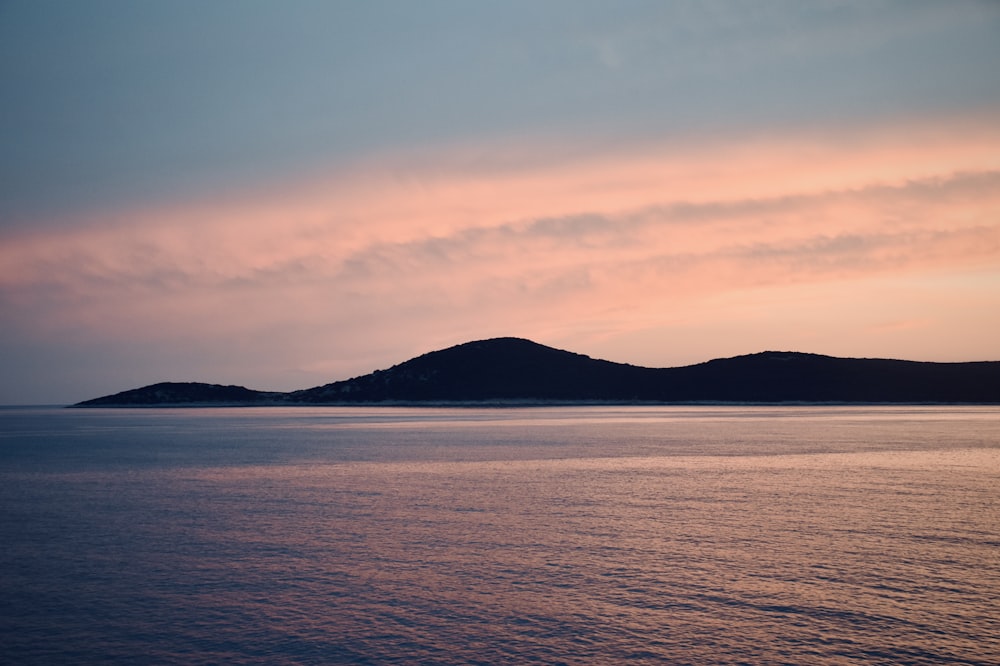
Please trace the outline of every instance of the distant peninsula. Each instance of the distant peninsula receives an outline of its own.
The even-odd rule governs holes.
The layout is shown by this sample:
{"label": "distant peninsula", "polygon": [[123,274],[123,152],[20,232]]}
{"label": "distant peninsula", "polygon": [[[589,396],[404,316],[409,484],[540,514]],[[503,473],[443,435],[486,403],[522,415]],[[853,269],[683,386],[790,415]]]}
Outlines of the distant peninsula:
{"label": "distant peninsula", "polygon": [[256,406],[329,405],[472,405],[686,403],[791,403],[1000,404],[1000,361],[944,363],[881,359],[840,358],[808,353],[768,351],[673,368],[649,368],[612,362],[549,347],[525,339],[508,337],[470,342],[425,354],[384,370],[307,389],[288,392],[257,391],[243,387],[191,382],[163,382],[77,403],[73,407]]}

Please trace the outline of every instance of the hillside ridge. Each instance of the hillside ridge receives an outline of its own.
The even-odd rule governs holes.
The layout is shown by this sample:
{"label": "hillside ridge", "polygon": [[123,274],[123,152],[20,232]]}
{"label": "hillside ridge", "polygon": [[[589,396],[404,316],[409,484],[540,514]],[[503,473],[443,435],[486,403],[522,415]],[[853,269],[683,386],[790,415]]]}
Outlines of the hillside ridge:
{"label": "hillside ridge", "polygon": [[945,363],[866,358],[841,358],[805,352],[767,351],[670,368],[651,368],[609,361],[550,347],[522,338],[504,337],[472,341],[423,354],[385,369],[315,387],[287,392],[258,391],[240,386],[184,382],[163,382],[78,403],[77,407],[235,405],[408,404],[471,403],[683,403],[702,402],[767,403],[798,402],[875,403],[1000,403],[1000,361]]}

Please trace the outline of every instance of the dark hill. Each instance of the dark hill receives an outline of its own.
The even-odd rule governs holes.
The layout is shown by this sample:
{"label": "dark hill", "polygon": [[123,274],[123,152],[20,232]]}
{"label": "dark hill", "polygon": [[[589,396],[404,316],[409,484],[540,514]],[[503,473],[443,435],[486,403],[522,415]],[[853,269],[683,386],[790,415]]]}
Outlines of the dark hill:
{"label": "dark hill", "polygon": [[619,400],[639,399],[643,392],[640,387],[653,384],[656,370],[592,359],[586,356],[551,348],[520,338],[499,338],[466,343],[443,350],[428,353],[395,366],[363,376],[289,394],[290,401],[312,403],[335,402],[426,401],[554,400]]}
{"label": "dark hill", "polygon": [[290,394],[290,402],[319,403],[343,402],[510,401],[793,402],[1000,402],[1000,363],[928,363],[875,359],[847,359],[795,352],[764,352],[676,368],[654,369],[604,361],[515,338],[501,338],[467,343],[421,356],[383,371]]}
{"label": "dark hill", "polygon": [[276,396],[285,395],[253,390],[240,386],[211,384],[191,382],[163,382],[78,403],[74,406],[85,407],[122,406],[157,406],[207,404],[255,404],[274,400]]}
{"label": "dark hill", "polygon": [[1000,362],[936,363],[881,359],[855,359],[794,352],[763,352],[662,371],[670,378],[664,384],[663,400],[696,400],[750,402],[848,402],[903,403],[1000,403]]}
{"label": "dark hill", "polygon": [[286,393],[269,393],[232,386],[201,384],[159,384],[85,402],[77,406],[125,406],[181,404],[346,404],[476,402],[733,402],[756,403],[789,402],[894,403],[1000,403],[1000,362],[934,363],[878,359],[849,359],[794,352],[766,352],[675,368],[653,369],[595,359],[517,338],[500,338],[467,343],[425,354],[385,370],[313,388]]}

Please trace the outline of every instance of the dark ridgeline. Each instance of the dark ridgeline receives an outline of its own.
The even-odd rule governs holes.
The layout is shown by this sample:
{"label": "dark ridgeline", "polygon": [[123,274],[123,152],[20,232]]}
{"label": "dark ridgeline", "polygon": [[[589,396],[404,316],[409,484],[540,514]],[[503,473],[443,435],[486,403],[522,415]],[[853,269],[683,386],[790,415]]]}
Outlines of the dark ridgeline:
{"label": "dark ridgeline", "polygon": [[255,391],[241,387],[193,383],[163,383],[79,403],[80,407],[221,404],[270,405],[407,403],[658,402],[664,403],[707,402],[768,403],[779,402],[909,403],[1000,403],[1000,362],[934,363],[879,359],[849,359],[794,352],[767,352],[716,360],[686,367],[653,369],[596,359],[517,338],[500,338],[467,343],[425,354],[385,370],[313,388],[286,393]]}
{"label": "dark ridgeline", "polygon": [[637,400],[637,386],[648,385],[655,370],[593,359],[586,356],[552,348],[519,338],[500,338],[471,342],[420,356],[390,368],[359,377],[289,394],[291,401],[308,403],[339,402],[417,401],[574,400]]}
{"label": "dark ridgeline", "polygon": [[210,405],[217,406],[229,404],[238,405],[270,403],[281,399],[282,393],[258,391],[235,385],[223,385],[193,382],[163,382],[78,403],[74,406],[86,407],[123,406]]}

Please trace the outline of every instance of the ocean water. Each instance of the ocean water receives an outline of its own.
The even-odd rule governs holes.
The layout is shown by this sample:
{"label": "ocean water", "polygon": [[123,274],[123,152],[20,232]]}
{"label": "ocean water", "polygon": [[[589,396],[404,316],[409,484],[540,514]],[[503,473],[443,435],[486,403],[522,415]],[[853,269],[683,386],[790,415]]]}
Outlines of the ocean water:
{"label": "ocean water", "polygon": [[159,410],[1,409],[0,414],[0,664],[616,664],[1000,664],[1000,407],[800,407],[576,407],[509,409],[298,408]]}

